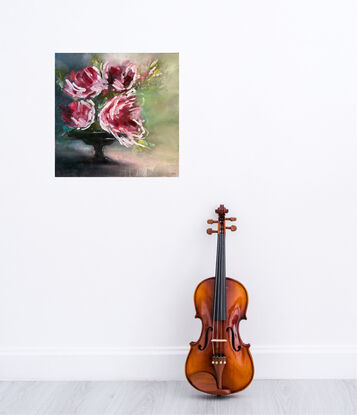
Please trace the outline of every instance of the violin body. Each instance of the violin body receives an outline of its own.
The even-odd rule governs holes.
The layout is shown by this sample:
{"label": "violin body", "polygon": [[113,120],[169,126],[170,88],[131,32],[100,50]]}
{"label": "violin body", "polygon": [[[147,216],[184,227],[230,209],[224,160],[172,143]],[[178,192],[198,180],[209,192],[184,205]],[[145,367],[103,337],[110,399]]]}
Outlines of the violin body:
{"label": "violin body", "polygon": [[239,324],[241,320],[245,320],[248,303],[248,295],[244,286],[234,279],[223,277],[219,265],[225,273],[225,261],[222,267],[223,256],[217,257],[216,277],[203,280],[197,287],[194,294],[194,303],[196,311],[196,318],[200,318],[202,325],[201,334],[197,342],[190,342],[190,350],[185,363],[185,372],[188,382],[195,388],[203,392],[216,395],[226,395],[241,391],[251,383],[254,375],[254,365],[249,349],[250,345],[243,342],[239,334]]}

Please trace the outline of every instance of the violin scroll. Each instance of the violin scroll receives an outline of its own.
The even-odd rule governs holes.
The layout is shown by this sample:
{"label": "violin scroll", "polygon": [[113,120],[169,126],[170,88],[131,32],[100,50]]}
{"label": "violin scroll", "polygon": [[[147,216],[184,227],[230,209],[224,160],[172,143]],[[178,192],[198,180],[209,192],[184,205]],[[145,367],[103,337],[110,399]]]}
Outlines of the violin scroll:
{"label": "violin scroll", "polygon": [[226,219],[225,218],[225,214],[229,212],[229,210],[225,208],[226,207],[222,204],[214,211],[219,215],[219,219],[222,220]]}

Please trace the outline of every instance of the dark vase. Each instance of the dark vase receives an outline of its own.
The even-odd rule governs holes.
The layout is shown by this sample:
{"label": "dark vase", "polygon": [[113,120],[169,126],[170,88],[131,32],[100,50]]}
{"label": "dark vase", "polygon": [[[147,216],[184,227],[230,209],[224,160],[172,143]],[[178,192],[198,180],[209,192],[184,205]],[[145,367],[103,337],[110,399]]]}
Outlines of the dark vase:
{"label": "dark vase", "polygon": [[96,131],[76,130],[72,130],[67,133],[67,136],[74,139],[78,139],[82,140],[85,144],[93,146],[94,150],[94,154],[93,159],[94,162],[108,162],[113,161],[106,156],[103,151],[103,147],[113,144],[116,140],[110,133],[103,131]]}

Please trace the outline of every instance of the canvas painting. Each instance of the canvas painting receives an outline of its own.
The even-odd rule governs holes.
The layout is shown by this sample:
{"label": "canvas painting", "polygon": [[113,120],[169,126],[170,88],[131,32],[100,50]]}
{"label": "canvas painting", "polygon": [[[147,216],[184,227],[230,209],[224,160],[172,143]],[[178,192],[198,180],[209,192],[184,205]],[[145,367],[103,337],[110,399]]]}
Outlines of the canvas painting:
{"label": "canvas painting", "polygon": [[78,53],[56,53],[55,58],[56,76],[55,97],[55,177],[174,177],[179,175],[179,55],[175,53],[96,54]]}

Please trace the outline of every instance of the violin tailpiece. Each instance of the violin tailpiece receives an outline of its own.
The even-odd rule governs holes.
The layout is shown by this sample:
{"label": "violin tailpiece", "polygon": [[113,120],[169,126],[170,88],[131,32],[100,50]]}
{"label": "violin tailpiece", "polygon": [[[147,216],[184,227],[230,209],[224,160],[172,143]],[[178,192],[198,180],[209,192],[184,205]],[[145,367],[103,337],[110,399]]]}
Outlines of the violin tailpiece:
{"label": "violin tailpiece", "polygon": [[226,356],[213,356],[212,359],[212,363],[214,367],[215,370],[217,387],[218,389],[222,389],[223,381],[223,373],[226,363]]}

